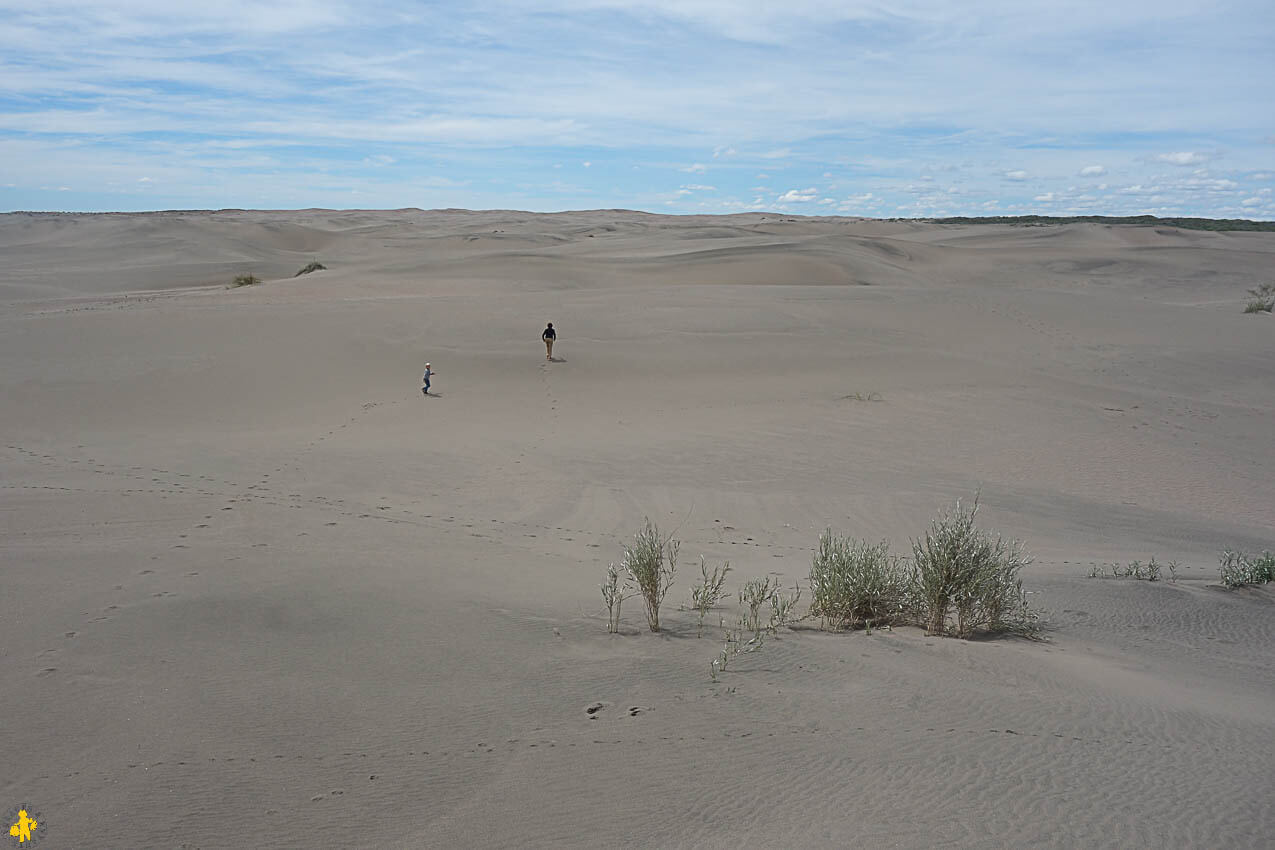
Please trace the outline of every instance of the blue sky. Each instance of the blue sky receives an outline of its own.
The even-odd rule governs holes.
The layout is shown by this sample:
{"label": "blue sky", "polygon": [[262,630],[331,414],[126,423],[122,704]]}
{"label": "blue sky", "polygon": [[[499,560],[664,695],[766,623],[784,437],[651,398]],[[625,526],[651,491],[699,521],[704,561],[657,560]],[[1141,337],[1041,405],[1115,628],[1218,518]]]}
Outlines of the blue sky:
{"label": "blue sky", "polygon": [[97,211],[179,208],[509,208],[540,211],[621,207],[673,213],[768,211],[889,217],[1012,214],[1151,214],[1275,219],[1275,3],[1118,0],[847,2],[828,0],[565,0],[427,3],[390,0],[210,0],[196,6],[174,0],[0,0],[0,209]]}

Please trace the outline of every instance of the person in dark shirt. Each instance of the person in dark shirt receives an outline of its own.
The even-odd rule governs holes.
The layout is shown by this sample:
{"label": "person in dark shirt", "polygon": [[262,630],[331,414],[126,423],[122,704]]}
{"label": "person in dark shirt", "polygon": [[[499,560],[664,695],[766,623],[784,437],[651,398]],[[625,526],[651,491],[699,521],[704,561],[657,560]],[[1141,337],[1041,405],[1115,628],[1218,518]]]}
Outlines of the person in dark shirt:
{"label": "person in dark shirt", "polygon": [[554,343],[556,339],[556,332],[551,321],[542,334],[542,338],[546,346],[546,360],[552,361],[552,352]]}

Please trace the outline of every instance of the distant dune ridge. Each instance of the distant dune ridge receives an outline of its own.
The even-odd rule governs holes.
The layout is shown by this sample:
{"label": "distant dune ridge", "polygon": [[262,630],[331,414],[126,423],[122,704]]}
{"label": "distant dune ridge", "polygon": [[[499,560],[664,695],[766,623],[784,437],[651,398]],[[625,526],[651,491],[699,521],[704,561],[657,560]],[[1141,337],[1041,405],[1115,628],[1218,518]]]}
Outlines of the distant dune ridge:
{"label": "distant dune ridge", "polygon": [[[1275,830],[1269,780],[1275,757],[1275,587],[1220,588],[1218,553],[1275,548],[1275,317],[1244,312],[1248,291],[1273,280],[1275,232],[1087,222],[919,222],[749,214],[675,217],[619,210],[554,213],[407,209],[0,215],[0,676],[5,805],[30,805],[57,846],[225,846],[248,834],[264,846],[475,847],[1095,847],[1265,847]],[[744,581],[768,577],[805,586],[824,529],[906,553],[940,510],[978,494],[980,525],[1025,543],[1024,587],[1045,614],[1045,640],[934,638],[917,628],[831,633],[807,619],[709,677]],[[653,635],[635,598],[611,635],[599,586],[647,517],[681,541],[679,566]],[[701,620],[690,599],[701,553],[710,567],[730,562],[726,597]],[[1176,582],[1089,577],[1097,564],[1176,560]],[[560,334],[549,363],[539,334],[549,321]],[[429,361],[434,399],[421,397],[419,377]]]}

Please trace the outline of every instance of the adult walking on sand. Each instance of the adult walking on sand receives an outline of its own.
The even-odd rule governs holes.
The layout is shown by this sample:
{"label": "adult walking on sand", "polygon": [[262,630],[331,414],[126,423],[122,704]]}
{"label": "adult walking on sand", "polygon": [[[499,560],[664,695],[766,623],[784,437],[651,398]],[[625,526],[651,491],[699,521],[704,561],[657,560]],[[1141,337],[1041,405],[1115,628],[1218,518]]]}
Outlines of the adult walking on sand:
{"label": "adult walking on sand", "polygon": [[426,362],[423,377],[423,386],[422,391],[424,395],[428,396],[431,383],[431,379],[433,372],[431,364]]}
{"label": "adult walking on sand", "polygon": [[552,352],[554,343],[556,339],[556,332],[551,321],[541,335],[546,347],[546,361],[552,361]]}

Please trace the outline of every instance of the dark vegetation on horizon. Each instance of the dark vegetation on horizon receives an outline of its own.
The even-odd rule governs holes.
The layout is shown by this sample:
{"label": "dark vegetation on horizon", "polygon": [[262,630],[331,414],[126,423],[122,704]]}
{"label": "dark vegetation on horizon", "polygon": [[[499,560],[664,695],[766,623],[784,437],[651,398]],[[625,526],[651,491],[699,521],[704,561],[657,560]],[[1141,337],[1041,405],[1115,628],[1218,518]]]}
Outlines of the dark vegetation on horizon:
{"label": "dark vegetation on horizon", "polygon": [[1163,218],[1147,215],[1118,217],[1093,215],[1064,217],[1056,216],[1026,215],[1020,216],[956,217],[927,219],[939,224],[1004,224],[1026,226],[1058,225],[1084,222],[1115,225],[1150,226],[1166,226],[1187,229],[1213,231],[1275,231],[1275,221],[1259,221],[1240,219],[1220,219],[1181,217]]}

